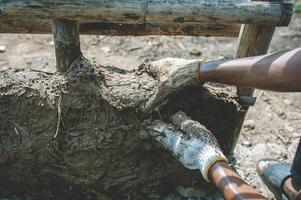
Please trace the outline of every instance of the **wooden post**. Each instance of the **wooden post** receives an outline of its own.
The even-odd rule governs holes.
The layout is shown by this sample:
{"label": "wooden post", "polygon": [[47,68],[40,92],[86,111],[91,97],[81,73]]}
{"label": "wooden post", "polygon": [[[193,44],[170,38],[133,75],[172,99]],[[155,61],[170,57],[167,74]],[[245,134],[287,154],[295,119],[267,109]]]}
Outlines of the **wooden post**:
{"label": "wooden post", "polygon": [[[238,58],[246,57],[251,56],[261,55],[266,53],[270,44],[275,28],[274,26],[269,27],[265,26],[251,25],[243,25],[242,30],[240,37],[239,45],[236,56]],[[246,116],[248,110],[248,106],[243,106],[244,112],[238,113],[237,120],[233,134],[234,135],[229,137],[229,146],[232,152],[235,147],[241,131],[242,126]],[[254,89],[250,88],[237,87],[237,96],[252,96],[254,92]]]}
{"label": "wooden post", "polygon": [[52,22],[52,30],[54,38],[55,51],[56,55],[57,69],[59,72],[63,72],[67,71],[69,67],[76,59],[82,55],[81,52],[80,47],[79,28],[78,24],[76,21],[64,20],[55,20],[53,21]]}
{"label": "wooden post", "polygon": [[[261,55],[267,53],[273,35],[275,30],[275,26],[259,25],[251,24],[242,26],[242,28],[239,39],[239,44],[236,56],[238,58],[253,56]],[[232,152],[233,152],[237,142],[242,126],[248,110],[248,106],[243,106],[243,112],[239,113],[237,117],[237,120],[234,131],[232,136],[229,136],[229,140],[228,145]],[[255,89],[249,88],[237,87],[237,95],[242,97],[253,96],[254,90]],[[283,5],[287,11],[292,10],[291,4],[283,4]],[[290,20],[290,16],[289,18],[286,20]]]}

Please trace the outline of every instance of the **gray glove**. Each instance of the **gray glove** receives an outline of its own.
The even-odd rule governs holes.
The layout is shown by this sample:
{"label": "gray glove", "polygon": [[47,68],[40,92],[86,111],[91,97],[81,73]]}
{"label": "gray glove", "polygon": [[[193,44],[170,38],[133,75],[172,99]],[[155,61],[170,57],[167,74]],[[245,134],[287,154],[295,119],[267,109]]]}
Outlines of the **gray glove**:
{"label": "gray glove", "polygon": [[199,123],[193,120],[188,117],[183,112],[179,112],[172,116],[173,125],[164,123],[164,122],[157,120],[149,127],[151,136],[157,141],[165,148],[171,151],[173,155],[177,157],[186,168],[193,169],[199,169],[205,180],[209,182],[208,174],[210,167],[218,161],[228,162],[226,158],[222,152],[216,139],[211,132]]}

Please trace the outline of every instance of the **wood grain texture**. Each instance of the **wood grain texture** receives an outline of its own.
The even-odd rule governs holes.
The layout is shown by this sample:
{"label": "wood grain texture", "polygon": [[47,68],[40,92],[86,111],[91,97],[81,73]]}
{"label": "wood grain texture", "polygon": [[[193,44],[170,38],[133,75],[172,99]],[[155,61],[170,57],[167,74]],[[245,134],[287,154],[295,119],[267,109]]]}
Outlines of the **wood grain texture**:
{"label": "wood grain texture", "polygon": [[59,72],[63,72],[67,71],[69,67],[75,60],[81,56],[80,44],[79,31],[78,24],[76,21],[64,20],[56,20],[52,21],[52,28],[54,39],[55,50],[56,58],[57,68]]}
{"label": "wood grain texture", "polygon": [[281,3],[273,2],[253,2],[246,0],[221,0],[217,1],[197,0],[151,0],[83,0],[79,1],[67,0],[33,0],[29,1],[17,0],[2,0],[0,3],[0,17],[7,19],[61,19],[84,20],[99,20],[115,22],[132,23],[160,23],[177,22],[181,23],[192,22],[216,22],[225,23],[264,24],[284,26],[288,24],[291,13],[290,7],[285,6]]}
{"label": "wood grain texture", "polygon": [[[124,36],[133,36],[156,35],[174,35],[197,36],[217,36],[238,37],[240,29],[240,24],[227,24],[205,23],[175,23],[153,24],[126,24],[105,22],[87,21],[79,21],[79,28],[80,34],[89,35],[101,35]],[[39,34],[47,34],[51,33],[51,20],[26,20],[0,19],[0,33],[17,33],[24,34],[22,33]]]}

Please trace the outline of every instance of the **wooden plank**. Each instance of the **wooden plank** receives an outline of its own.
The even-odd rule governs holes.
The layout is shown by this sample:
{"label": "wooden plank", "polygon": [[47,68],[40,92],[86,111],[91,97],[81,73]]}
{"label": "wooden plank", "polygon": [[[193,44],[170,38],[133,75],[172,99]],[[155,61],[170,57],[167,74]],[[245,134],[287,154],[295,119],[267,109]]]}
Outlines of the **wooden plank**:
{"label": "wooden plank", "polygon": [[67,71],[69,67],[75,60],[81,56],[80,44],[79,31],[78,24],[76,21],[64,20],[54,20],[52,23],[52,29],[54,38],[55,50],[56,56],[57,68],[59,72],[63,72]]}
{"label": "wooden plank", "polygon": [[[125,36],[162,35],[174,35],[197,36],[218,36],[237,37],[239,34],[241,24],[227,24],[205,23],[178,23],[156,24],[125,24],[105,22],[85,21],[80,21],[79,26],[80,34],[93,35],[91,34],[100,35]],[[51,20],[28,20],[24,19],[20,20],[8,19],[0,19],[0,33],[25,33],[42,34],[46,34],[51,33]]]}
{"label": "wooden plank", "polygon": [[168,0],[164,1],[160,0],[84,0],[77,1],[71,0],[32,0],[28,1],[20,0],[2,0],[0,3],[0,18],[5,19],[59,19],[82,20],[98,20],[114,22],[131,23],[159,23],[157,24],[177,22],[179,23],[194,22],[209,22],[249,24],[264,24],[284,26],[288,24],[291,14],[291,10],[287,10],[284,4],[273,2],[253,2],[246,0],[221,0],[217,1],[199,0]]}

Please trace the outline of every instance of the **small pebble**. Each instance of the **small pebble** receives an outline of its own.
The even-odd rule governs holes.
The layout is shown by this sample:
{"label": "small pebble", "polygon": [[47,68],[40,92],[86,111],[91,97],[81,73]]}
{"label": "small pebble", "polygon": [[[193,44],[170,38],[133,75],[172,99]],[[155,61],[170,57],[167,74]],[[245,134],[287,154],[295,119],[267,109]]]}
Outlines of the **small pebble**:
{"label": "small pebble", "polygon": [[191,49],[189,53],[192,55],[196,56],[200,56],[202,54],[201,51],[198,50],[194,48],[192,49]]}
{"label": "small pebble", "polygon": [[244,128],[250,130],[254,130],[255,128],[255,124],[254,120],[245,120],[244,124]]}
{"label": "small pebble", "polygon": [[105,35],[98,35],[97,38],[99,40],[103,40],[109,36]]}
{"label": "small pebble", "polygon": [[0,53],[4,53],[6,50],[6,46],[4,45],[0,45]]}
{"label": "small pebble", "polygon": [[279,112],[277,112],[278,117],[282,119],[286,119],[287,118],[287,114],[286,116],[285,112],[281,111]]}
{"label": "small pebble", "polygon": [[89,45],[94,46],[98,45],[97,44],[97,42],[93,40],[91,40],[90,42],[89,40]]}
{"label": "small pebble", "polygon": [[252,145],[252,144],[249,140],[245,140],[244,142],[243,140],[243,145],[247,147],[251,147]]}
{"label": "small pebble", "polygon": [[286,105],[290,106],[288,105],[292,105],[292,101],[288,99],[284,99],[283,101]]}
{"label": "small pebble", "polygon": [[101,50],[106,53],[109,53],[111,50],[111,48],[109,47],[102,47]]}

